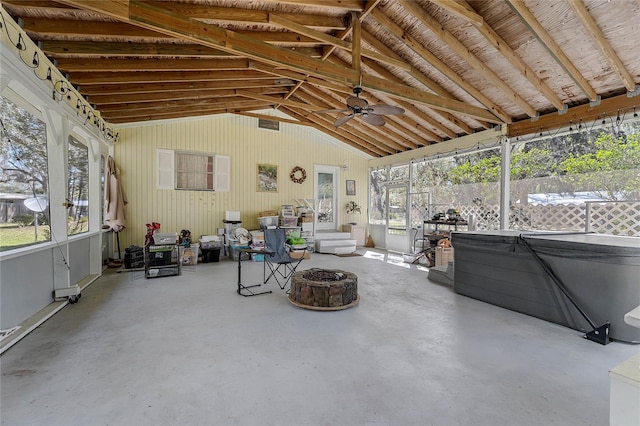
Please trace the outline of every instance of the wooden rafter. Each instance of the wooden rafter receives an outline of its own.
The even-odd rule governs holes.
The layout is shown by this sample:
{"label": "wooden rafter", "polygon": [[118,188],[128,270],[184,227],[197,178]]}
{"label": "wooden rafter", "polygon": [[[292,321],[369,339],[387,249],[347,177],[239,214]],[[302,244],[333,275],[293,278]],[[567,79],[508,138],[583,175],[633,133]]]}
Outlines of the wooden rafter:
{"label": "wooden rafter", "polygon": [[183,91],[193,91],[223,89],[230,90],[239,89],[275,87],[280,86],[288,87],[294,84],[293,80],[288,79],[274,78],[271,79],[266,78],[262,79],[237,81],[218,80],[214,81],[182,82],[133,83],[126,82],[119,84],[103,84],[87,85],[83,87],[83,92],[89,95],[106,94],[124,94]]}
{"label": "wooden rafter", "polygon": [[[218,7],[207,4],[198,4],[180,3],[174,2],[170,4],[152,1],[147,3],[157,6],[165,8],[173,13],[195,19],[210,21],[259,24],[269,24],[269,16],[274,14],[270,12],[254,9],[245,9],[225,7]],[[282,18],[304,26],[320,30],[342,30],[346,29],[344,21],[341,18],[323,15],[300,13],[278,13],[277,15]]]}
{"label": "wooden rafter", "polygon": [[[364,10],[357,16],[360,21],[366,17],[377,5],[381,0],[373,0],[366,3]],[[352,16],[351,23],[348,28],[339,32],[335,37],[340,40],[345,40],[351,32],[355,23]],[[335,44],[328,46],[324,46],[322,55],[321,60],[325,60],[332,55],[336,48]],[[287,98],[295,93],[300,87],[303,83],[301,80],[296,86],[292,88],[290,92],[287,96]],[[307,74],[304,78],[308,78],[311,76]],[[393,57],[393,55],[386,55],[389,57]]]}
{"label": "wooden rafter", "polygon": [[[536,73],[507,43],[503,38],[499,35],[489,25],[480,25],[476,27],[479,33],[497,49],[511,64],[523,76],[530,82],[535,89],[542,93],[557,110],[562,111],[566,109],[565,105],[559,97],[553,91]],[[460,0],[459,4],[471,11],[474,9],[464,0]]]}
{"label": "wooden rafter", "polygon": [[[597,4],[584,0],[506,0],[506,4],[460,0],[351,0],[265,0],[255,1],[217,0],[213,2],[167,0],[2,0],[3,23],[20,22],[25,33],[42,51],[83,97],[95,106],[104,119],[117,123],[228,113],[259,117],[260,110],[275,108],[291,117],[290,123],[312,126],[376,158],[463,136],[506,123],[512,136],[555,128],[599,114],[627,114],[637,92],[640,61],[631,53],[640,41],[633,25],[640,10],[640,0]],[[404,114],[385,116],[386,126],[372,126],[357,117],[337,128],[332,124],[343,114],[313,114],[314,108],[345,109],[345,100],[359,83],[365,89],[361,96],[372,104],[389,104],[405,108]],[[497,53],[508,67],[501,70],[478,62]],[[606,102],[625,91],[631,99]],[[506,87],[519,94],[529,105],[522,105]],[[12,41],[3,36],[3,46],[13,50]],[[522,118],[535,112],[543,115],[535,120]],[[549,112],[569,105],[564,115]],[[22,52],[21,57],[29,66],[30,54]],[[474,59],[470,52],[485,52]],[[600,96],[606,109],[599,108]]]}
{"label": "wooden rafter", "polygon": [[[224,89],[206,90],[166,91],[156,92],[134,93],[127,94],[119,93],[92,95],[88,98],[90,102],[100,107],[106,104],[115,104],[136,102],[139,103],[146,102],[167,101],[185,99],[190,99],[194,100],[211,98],[218,99],[228,97],[234,97],[238,95],[258,100],[260,96],[267,97],[285,93],[287,88],[281,87],[250,89]],[[249,96],[250,93],[254,96]]]}
{"label": "wooden rafter", "polygon": [[289,119],[277,116],[273,116],[265,114],[261,114],[249,112],[241,112],[237,115],[241,115],[261,119],[276,121],[290,124],[301,125],[305,125],[309,126],[313,124],[307,120],[299,120]]}
{"label": "wooden rafter", "polygon": [[446,10],[455,15],[465,20],[470,22],[474,25],[479,27],[485,25],[484,19],[473,10],[468,7],[462,2],[454,0],[431,0],[431,2]]}
{"label": "wooden rafter", "polygon": [[[346,42],[340,39],[306,27],[284,18],[276,14],[270,14],[269,22],[282,27],[299,34],[302,34],[308,37],[334,46],[351,52],[354,48],[351,43]],[[375,52],[366,50],[360,50],[362,55],[383,63],[395,66],[402,69],[406,69],[409,67],[405,62],[386,57]]]}
{"label": "wooden rafter", "polygon": [[354,11],[359,12],[363,10],[363,2],[360,0],[262,0],[269,2],[290,4],[300,6],[305,6],[322,7],[330,9],[342,9],[346,11]]}
{"label": "wooden rafter", "polygon": [[477,71],[488,81],[500,90],[525,113],[531,117],[535,117],[537,114],[536,110],[518,93],[500,78],[499,76],[474,54],[438,22],[424,11],[420,5],[410,0],[398,0],[406,9],[410,11],[428,28],[441,39],[472,67]]}
{"label": "wooden rafter", "polygon": [[212,70],[210,71],[147,71],[143,72],[127,71],[105,71],[93,72],[89,71],[79,72],[70,72],[70,78],[74,83],[83,87],[88,85],[103,84],[146,83],[169,82],[183,83],[213,81],[235,81],[240,80],[244,81],[268,78],[274,75],[266,75],[262,72],[253,70],[246,70],[239,74],[236,70]]}
{"label": "wooden rafter", "polygon": [[[337,139],[342,141],[353,147],[361,150],[366,153],[375,157],[380,157],[395,153],[395,151],[385,146],[369,142],[366,138],[359,137],[342,129],[336,129],[330,121],[325,118],[311,114],[304,110],[284,106],[282,111],[300,120],[305,119],[314,124],[314,127],[321,131],[330,131],[335,134]],[[367,135],[360,135],[365,137]]]}
{"label": "wooden rafter", "polygon": [[604,100],[599,104],[594,106],[590,104],[581,105],[570,109],[565,115],[551,114],[541,115],[537,121],[525,120],[508,125],[508,136],[511,137],[521,136],[537,132],[554,130],[572,123],[577,126],[579,122],[586,123],[608,117],[616,116],[619,114],[631,116],[635,110],[640,111],[640,97],[630,97],[623,95]]}
{"label": "wooden rafter", "polygon": [[372,17],[385,26],[385,28],[399,40],[425,60],[429,62],[431,65],[464,90],[471,96],[491,111],[504,122],[508,123],[512,121],[511,117],[507,114],[496,104],[488,98],[477,89],[467,82],[435,55],[423,46],[414,38],[405,32],[404,29],[389,19],[386,15],[374,11]]}
{"label": "wooden rafter", "polygon": [[62,58],[58,60],[58,67],[62,70],[69,72],[86,72],[91,71],[95,72],[106,71],[189,71],[234,70],[246,70],[249,66],[249,62],[245,59],[130,59],[74,58]]}
{"label": "wooden rafter", "polygon": [[522,0],[505,0],[511,8],[520,18],[541,43],[554,58],[556,61],[574,81],[588,97],[592,101],[596,101],[598,96],[595,91],[572,62],[535,17],[526,6]]}
{"label": "wooden rafter", "polygon": [[604,35],[582,1],[583,0],[568,0],[571,7],[593,38],[602,51],[607,60],[617,72],[628,91],[632,92],[637,88],[633,78],[622,62],[617,54],[606,39]]}
{"label": "wooden rafter", "polygon": [[[246,56],[265,63],[294,70],[334,81],[346,82],[353,85],[358,84],[361,79],[357,72],[334,66],[324,62],[312,59],[293,51],[280,48],[250,37],[170,13],[165,10],[150,6],[137,0],[130,0],[128,14],[124,13],[119,18],[140,26],[175,37]],[[405,85],[389,82],[369,76],[364,76],[361,82],[371,88],[426,104],[433,108],[462,113],[493,122],[500,122],[492,113],[487,110],[456,101],[442,98]],[[65,3],[72,3],[80,7],[89,7],[89,10],[100,10],[110,6],[103,1],[73,0],[65,0]]]}

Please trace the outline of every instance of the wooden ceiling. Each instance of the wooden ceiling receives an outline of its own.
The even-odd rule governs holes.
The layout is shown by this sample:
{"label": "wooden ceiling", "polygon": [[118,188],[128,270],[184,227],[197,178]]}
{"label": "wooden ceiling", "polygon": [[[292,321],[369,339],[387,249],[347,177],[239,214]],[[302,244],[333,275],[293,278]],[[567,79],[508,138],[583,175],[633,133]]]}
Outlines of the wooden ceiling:
{"label": "wooden ceiling", "polygon": [[[530,133],[542,129],[632,110],[640,100],[638,85],[640,78],[640,0],[368,0],[287,0],[283,1],[223,0],[140,1],[136,0],[2,0],[2,7],[13,17],[107,122],[114,124],[228,113],[263,116],[255,111],[276,108],[291,119],[269,118],[312,126],[372,156],[383,157],[506,124],[510,135]],[[386,126],[373,126],[356,117],[336,129],[334,122],[345,113],[316,111],[345,108],[345,100],[359,84],[365,89],[361,96],[371,104],[387,104],[404,108],[405,114],[385,116]]]}

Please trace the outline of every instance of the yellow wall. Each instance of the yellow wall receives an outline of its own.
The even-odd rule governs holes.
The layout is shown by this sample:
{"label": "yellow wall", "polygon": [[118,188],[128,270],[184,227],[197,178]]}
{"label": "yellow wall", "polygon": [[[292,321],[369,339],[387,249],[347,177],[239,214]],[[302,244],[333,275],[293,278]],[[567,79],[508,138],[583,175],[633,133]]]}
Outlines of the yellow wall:
{"label": "yellow wall", "polygon": [[[146,230],[145,224],[154,221],[161,223],[161,232],[177,232],[189,228],[195,241],[202,235],[215,234],[223,225],[224,214],[226,210],[240,211],[243,228],[254,229],[258,228],[257,215],[262,210],[278,210],[281,204],[295,204],[294,198],[314,198],[314,165],[349,166],[348,172],[340,169],[339,187],[340,191],[339,225],[347,222],[343,204],[354,199],[363,207],[358,223],[366,224],[368,158],[310,127],[280,123],[280,131],[258,129],[256,118],[234,115],[223,115],[194,120],[169,121],[132,127],[124,126],[119,129],[120,137],[114,148],[114,158],[121,170],[121,180],[129,202],[126,208],[127,226],[120,234],[121,250],[132,244],[143,246]],[[228,155],[231,160],[231,192],[156,190],[156,149],[183,150]],[[256,192],[256,166],[258,162],[279,165],[278,193]],[[307,180],[302,184],[293,183],[289,178],[290,170],[298,165],[307,171]],[[356,179],[357,197],[346,197],[345,179]]]}

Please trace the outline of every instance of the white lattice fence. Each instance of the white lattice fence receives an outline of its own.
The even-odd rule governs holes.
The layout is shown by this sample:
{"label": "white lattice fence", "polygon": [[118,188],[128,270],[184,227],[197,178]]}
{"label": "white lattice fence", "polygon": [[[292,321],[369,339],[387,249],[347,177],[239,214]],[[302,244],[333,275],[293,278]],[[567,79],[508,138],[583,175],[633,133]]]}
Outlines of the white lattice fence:
{"label": "white lattice fence", "polygon": [[473,217],[475,218],[476,229],[481,230],[490,230],[499,229],[500,222],[499,207],[498,205],[490,205],[486,206],[472,204],[474,205],[463,205],[458,207],[461,216],[466,219]]}
{"label": "white lattice fence", "polygon": [[[605,234],[631,236],[640,237],[640,200],[630,202],[590,202],[583,204],[512,205],[510,209],[509,222],[510,229],[552,231],[579,232],[588,231]],[[456,207],[464,219],[474,216],[477,230],[490,230],[499,229],[499,206],[495,205],[460,205]],[[587,213],[589,209],[590,223],[587,228]],[[591,207],[587,208],[590,203]]]}
{"label": "white lattice fence", "polygon": [[640,236],[640,201],[634,202],[590,202],[590,215],[589,230],[597,233],[630,236]]}
{"label": "white lattice fence", "polygon": [[561,231],[585,231],[585,209],[584,205],[578,204],[560,204],[554,205],[549,204],[545,205],[530,205],[511,207],[510,220],[511,228],[515,229],[536,230]]}

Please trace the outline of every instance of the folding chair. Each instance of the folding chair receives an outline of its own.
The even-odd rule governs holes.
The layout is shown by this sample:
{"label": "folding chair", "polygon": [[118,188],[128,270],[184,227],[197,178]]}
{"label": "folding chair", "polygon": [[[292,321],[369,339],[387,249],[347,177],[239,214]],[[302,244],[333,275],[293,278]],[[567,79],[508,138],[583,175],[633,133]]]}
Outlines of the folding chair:
{"label": "folding chair", "polygon": [[276,229],[265,229],[264,233],[266,252],[264,258],[264,265],[270,270],[267,277],[267,268],[264,268],[265,284],[271,279],[274,278],[280,288],[285,289],[290,280],[292,275],[304,257],[296,258],[292,258],[289,254],[290,248],[286,243],[286,238],[285,229],[280,228]]}

